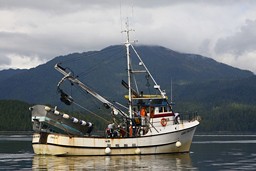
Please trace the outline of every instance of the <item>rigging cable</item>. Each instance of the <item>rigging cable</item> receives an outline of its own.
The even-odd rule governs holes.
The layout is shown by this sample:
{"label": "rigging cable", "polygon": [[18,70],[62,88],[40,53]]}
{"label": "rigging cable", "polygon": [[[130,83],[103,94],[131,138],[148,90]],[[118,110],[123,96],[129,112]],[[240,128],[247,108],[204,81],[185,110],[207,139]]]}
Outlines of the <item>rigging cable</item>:
{"label": "rigging cable", "polygon": [[122,47],[121,50],[119,46],[114,46],[113,48],[115,51],[107,56],[104,57],[105,60],[100,61],[102,62],[97,62],[97,64],[96,64],[88,69],[88,70],[82,72],[77,75],[81,76],[85,76],[99,68],[99,66],[107,63],[112,63],[113,61],[117,61],[115,57],[114,59],[115,55],[120,54],[122,54],[120,53],[124,50],[123,49]]}
{"label": "rigging cable", "polygon": [[[80,87],[76,87],[81,93],[83,95],[87,94],[87,91],[79,88]],[[98,114],[93,113],[88,109],[87,109],[81,105],[78,106],[88,111],[93,114],[98,116],[99,117],[101,116],[96,115]],[[124,113],[120,110],[120,113],[118,113],[124,117],[126,117]],[[102,111],[101,108],[96,105],[96,107]],[[96,100],[93,100],[94,104],[96,104]],[[78,103],[75,104],[78,105]],[[108,112],[107,114],[109,114]]]}
{"label": "rigging cable", "polygon": [[90,110],[75,102],[72,103],[83,109],[90,113],[103,120],[107,123],[111,122],[102,117],[98,115]]}
{"label": "rigging cable", "polygon": [[[80,53],[78,56],[77,54],[74,58],[74,55],[68,55],[65,57],[66,59],[59,62],[60,63],[73,63],[81,61],[79,60],[84,60],[84,58],[95,56],[105,53],[103,50],[105,49],[98,51],[92,51]],[[112,49],[117,49],[120,47],[116,46],[112,46],[114,47],[107,47],[111,50]]]}

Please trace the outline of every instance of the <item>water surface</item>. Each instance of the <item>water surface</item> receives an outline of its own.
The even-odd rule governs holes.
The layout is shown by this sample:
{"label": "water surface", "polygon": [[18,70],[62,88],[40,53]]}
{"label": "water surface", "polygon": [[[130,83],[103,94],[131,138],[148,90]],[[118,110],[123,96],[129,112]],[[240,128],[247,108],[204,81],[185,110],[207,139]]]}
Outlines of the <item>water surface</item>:
{"label": "water surface", "polygon": [[154,170],[158,171],[167,170],[255,170],[256,166],[256,135],[197,135],[195,136],[192,144],[190,153],[180,154],[152,155],[130,156],[108,156],[86,157],[82,156],[76,157],[62,157],[38,155],[33,154],[31,143],[31,135],[0,135],[0,170]]}

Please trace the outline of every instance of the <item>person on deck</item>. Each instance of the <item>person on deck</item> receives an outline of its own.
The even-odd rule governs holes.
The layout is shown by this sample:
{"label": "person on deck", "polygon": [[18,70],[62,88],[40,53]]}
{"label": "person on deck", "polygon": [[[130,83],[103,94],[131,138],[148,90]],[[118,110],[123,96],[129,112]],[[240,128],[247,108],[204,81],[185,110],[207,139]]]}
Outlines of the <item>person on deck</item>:
{"label": "person on deck", "polygon": [[147,114],[146,108],[144,107],[143,106],[140,110],[141,120],[141,125],[144,126],[145,126],[145,118]]}
{"label": "person on deck", "polygon": [[106,129],[107,134],[109,137],[113,137],[114,125],[114,123],[110,123],[109,125],[108,123],[107,131]]}
{"label": "person on deck", "polygon": [[180,114],[178,113],[174,113],[174,124],[179,124],[180,120]]}

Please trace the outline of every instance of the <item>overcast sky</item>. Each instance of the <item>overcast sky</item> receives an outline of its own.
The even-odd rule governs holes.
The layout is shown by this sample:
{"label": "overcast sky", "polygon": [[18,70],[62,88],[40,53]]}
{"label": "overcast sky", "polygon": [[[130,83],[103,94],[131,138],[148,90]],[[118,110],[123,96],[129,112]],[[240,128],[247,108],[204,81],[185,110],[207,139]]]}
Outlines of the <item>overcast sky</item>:
{"label": "overcast sky", "polygon": [[99,50],[111,45],[120,44],[124,42],[124,37],[120,32],[124,27],[124,23],[127,17],[129,17],[130,27],[134,29],[133,38],[139,41],[140,44],[160,45],[180,52],[200,54],[214,59],[218,61],[243,69],[247,69],[256,73],[256,0],[213,0],[209,1],[199,0],[90,0],[0,0],[0,70],[10,68],[30,68],[46,62],[57,56],[64,55],[75,52],[82,52],[92,50]]}

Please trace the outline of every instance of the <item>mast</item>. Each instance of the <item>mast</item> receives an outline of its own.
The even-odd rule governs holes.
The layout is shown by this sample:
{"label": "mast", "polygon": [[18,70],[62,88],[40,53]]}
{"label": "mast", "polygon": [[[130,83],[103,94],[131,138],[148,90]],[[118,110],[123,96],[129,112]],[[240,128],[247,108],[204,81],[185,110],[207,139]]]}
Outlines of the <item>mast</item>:
{"label": "mast", "polygon": [[[130,42],[130,31],[135,31],[131,29],[129,29],[129,27],[128,18],[126,24],[126,29],[123,31],[121,31],[126,33],[126,39],[125,43],[124,43],[126,47],[127,65],[127,73],[128,81],[127,85],[124,86],[127,88],[128,88],[128,93],[129,117],[132,118],[133,116],[133,112],[132,108],[133,104],[132,105],[133,99],[132,100],[134,91],[131,86],[131,74],[134,73],[148,73],[148,74],[154,83],[154,88],[158,90],[163,98],[165,99],[167,98],[166,95],[165,91],[161,90],[160,85],[157,84],[157,83],[144,63],[140,56],[137,52],[133,46]],[[132,51],[133,50],[139,60],[141,65],[143,66],[145,70],[141,71],[133,71],[131,66],[130,53],[130,46]]]}
{"label": "mast", "polygon": [[127,68],[128,80],[128,95],[129,99],[128,97],[129,111],[129,117],[131,118],[133,117],[132,106],[132,96],[131,79],[131,69],[130,52],[130,47],[131,43],[130,45],[129,35],[130,31],[135,31],[130,29],[129,30],[128,20],[126,23],[126,29],[127,30],[121,31],[126,33],[126,40],[125,44],[126,48],[127,64]]}

